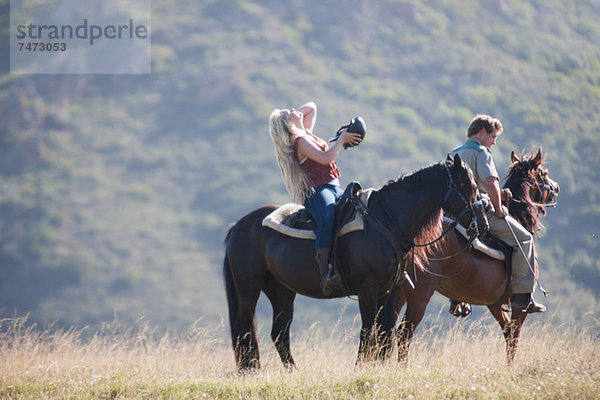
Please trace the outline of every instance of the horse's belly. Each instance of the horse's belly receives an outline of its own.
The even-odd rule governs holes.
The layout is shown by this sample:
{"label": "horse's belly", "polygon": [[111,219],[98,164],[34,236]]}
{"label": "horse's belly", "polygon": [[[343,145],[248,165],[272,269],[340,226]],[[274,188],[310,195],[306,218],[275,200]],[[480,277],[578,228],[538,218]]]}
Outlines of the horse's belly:
{"label": "horse's belly", "polygon": [[277,235],[280,237],[266,239],[265,248],[265,260],[267,269],[275,279],[294,292],[311,297],[323,297],[320,287],[320,274],[315,255],[314,241],[310,240],[292,238],[273,232],[273,236]]}
{"label": "horse's belly", "polygon": [[467,302],[479,305],[488,305],[497,303],[501,298],[505,292],[508,278],[503,263],[493,259],[486,257],[485,262],[479,262],[470,270],[454,279],[441,280],[436,287],[437,291],[446,296],[455,300]]}

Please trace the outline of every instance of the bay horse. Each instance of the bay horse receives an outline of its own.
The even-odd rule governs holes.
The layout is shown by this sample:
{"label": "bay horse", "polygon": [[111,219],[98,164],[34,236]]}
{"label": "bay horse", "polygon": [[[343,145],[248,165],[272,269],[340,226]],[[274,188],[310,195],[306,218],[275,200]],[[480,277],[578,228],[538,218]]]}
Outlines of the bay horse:
{"label": "bay horse", "polygon": [[[390,182],[378,190],[372,192],[366,211],[368,228],[338,237],[337,264],[343,273],[346,290],[335,292],[327,297],[321,292],[319,270],[315,259],[314,240],[301,239],[290,237],[262,225],[262,220],[278,206],[262,206],[243,217],[228,230],[225,241],[224,275],[231,335],[236,364],[240,372],[260,368],[259,351],[255,321],[255,308],[261,291],[265,293],[273,308],[271,337],[283,363],[289,370],[296,366],[290,351],[289,333],[293,317],[293,303],[297,293],[314,298],[330,298],[357,295],[362,322],[357,362],[370,358],[373,339],[371,334],[377,312],[384,305],[391,288],[402,273],[399,260],[413,244],[413,240],[431,240],[441,233],[442,209],[460,217],[462,222],[488,228],[483,207],[478,206],[476,199],[477,191],[470,168],[457,156]],[[472,235],[478,234],[476,228]]]}
{"label": "bay horse", "polygon": [[[510,295],[510,286],[509,277],[503,261],[499,261],[471,248],[466,251],[470,244],[453,229],[443,240],[439,246],[431,251],[428,263],[424,268],[413,268],[414,289],[405,283],[395,286],[377,320],[383,345],[379,349],[378,358],[386,358],[391,351],[393,331],[401,309],[406,303],[406,311],[397,332],[399,361],[406,361],[410,344],[414,331],[423,318],[428,303],[435,290],[455,301],[480,305],[486,305],[499,324],[505,337],[507,360],[509,364],[513,361],[516,353],[521,329],[528,314],[513,309],[509,320],[508,312],[503,310],[502,306],[509,303]],[[543,166],[545,158],[540,149],[535,153],[519,157],[511,151],[511,163],[504,186],[512,191],[513,197],[508,204],[509,213],[534,235],[544,227],[538,219],[545,214],[545,206],[554,205],[560,189],[558,184],[549,177],[548,170]],[[535,275],[537,281],[538,269],[536,256]]]}

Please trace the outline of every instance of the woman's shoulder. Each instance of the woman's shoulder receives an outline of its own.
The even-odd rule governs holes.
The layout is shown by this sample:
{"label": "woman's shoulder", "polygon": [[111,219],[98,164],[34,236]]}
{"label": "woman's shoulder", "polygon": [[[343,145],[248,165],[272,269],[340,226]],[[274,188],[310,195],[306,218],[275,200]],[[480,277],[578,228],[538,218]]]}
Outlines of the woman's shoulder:
{"label": "woman's shoulder", "polygon": [[325,145],[326,145],[327,142],[321,138],[315,135],[311,132],[307,130],[306,133],[306,137],[313,141],[315,143],[320,146]]}
{"label": "woman's shoulder", "polygon": [[311,137],[314,135],[312,135],[307,131],[305,132],[297,135],[294,140],[294,143],[297,143],[303,140],[309,142],[315,140]]}
{"label": "woman's shoulder", "polygon": [[295,137],[293,142],[294,146],[298,146],[298,145],[302,139],[306,140],[306,135],[302,134],[300,135],[298,135]]}

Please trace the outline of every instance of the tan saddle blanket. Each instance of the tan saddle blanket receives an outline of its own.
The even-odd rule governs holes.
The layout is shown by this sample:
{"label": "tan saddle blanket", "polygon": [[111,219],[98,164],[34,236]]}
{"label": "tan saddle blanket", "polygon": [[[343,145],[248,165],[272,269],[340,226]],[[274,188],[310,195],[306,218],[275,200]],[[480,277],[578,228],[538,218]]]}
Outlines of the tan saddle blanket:
{"label": "tan saddle blanket", "polygon": [[[315,232],[311,229],[300,229],[289,225],[289,221],[298,220],[302,213],[308,214],[302,205],[292,203],[288,203],[278,208],[264,218],[261,225],[268,227],[288,236],[302,239],[315,240],[316,238]],[[361,214],[357,212],[352,219],[338,229],[337,237],[342,236],[351,232],[364,230],[364,222]],[[359,195],[361,200],[364,204],[368,205],[368,201],[373,189],[362,190]]]}
{"label": "tan saddle blanket", "polygon": [[[476,238],[472,243],[473,248],[497,260],[504,261],[505,257],[504,253],[500,250],[493,248]],[[455,228],[464,238],[468,240],[468,236],[464,227],[458,224]],[[452,220],[446,217],[444,217],[445,222],[452,223]]]}

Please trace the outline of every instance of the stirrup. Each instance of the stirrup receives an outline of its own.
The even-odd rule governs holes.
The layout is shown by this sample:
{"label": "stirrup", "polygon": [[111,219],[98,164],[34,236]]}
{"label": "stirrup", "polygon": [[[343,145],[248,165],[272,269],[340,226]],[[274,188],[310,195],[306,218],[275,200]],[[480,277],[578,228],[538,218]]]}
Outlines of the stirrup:
{"label": "stirrup", "polygon": [[538,304],[532,299],[525,310],[522,311],[525,313],[530,313],[528,314],[535,313],[542,313],[546,311],[546,306],[542,304]]}
{"label": "stirrup", "polygon": [[[546,307],[542,304],[537,304],[533,298],[532,294],[518,294],[511,297],[511,308],[513,311],[517,311],[530,314],[533,313],[542,313],[546,311]],[[527,299],[524,297],[527,296]]]}
{"label": "stirrup", "polygon": [[458,318],[464,317],[468,317],[472,312],[472,307],[470,303],[466,303],[457,301],[450,298],[450,302],[449,313]]}
{"label": "stirrup", "polygon": [[329,265],[329,269],[325,275],[321,277],[321,282],[320,284],[323,294],[327,296],[331,295],[336,289],[342,289],[342,277],[337,271],[332,275],[333,270],[332,265]]}

